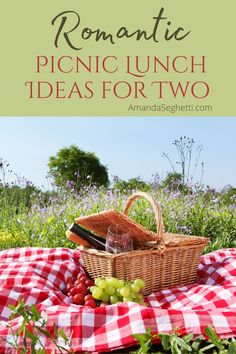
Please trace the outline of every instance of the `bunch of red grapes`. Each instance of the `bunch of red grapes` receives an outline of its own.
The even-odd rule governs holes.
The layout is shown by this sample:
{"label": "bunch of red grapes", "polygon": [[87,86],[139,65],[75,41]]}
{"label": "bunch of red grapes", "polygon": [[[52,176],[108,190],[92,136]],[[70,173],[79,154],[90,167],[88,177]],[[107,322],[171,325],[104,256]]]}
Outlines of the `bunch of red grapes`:
{"label": "bunch of red grapes", "polygon": [[67,286],[67,294],[74,304],[88,306],[94,308],[98,305],[90,292],[90,286],[94,286],[94,282],[90,279],[88,279],[86,275],[83,273],[79,273],[76,279],[71,277],[66,280]]}

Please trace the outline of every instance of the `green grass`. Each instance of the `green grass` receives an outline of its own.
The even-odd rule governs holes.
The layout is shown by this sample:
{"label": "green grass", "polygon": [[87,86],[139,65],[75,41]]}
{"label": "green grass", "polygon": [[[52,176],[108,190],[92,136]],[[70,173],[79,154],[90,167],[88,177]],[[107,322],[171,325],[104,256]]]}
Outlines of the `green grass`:
{"label": "green grass", "polygon": [[[68,190],[44,194],[43,192],[33,189],[26,192],[25,188],[13,189],[4,187],[0,191],[0,249],[25,246],[52,247],[77,247],[65,238],[65,232],[76,217],[84,216],[113,208],[122,211],[128,198],[133,192],[108,189],[87,188],[78,194],[72,190]],[[235,198],[234,194],[229,200],[224,194],[208,191],[183,192],[175,191],[169,191],[160,187],[152,191],[151,186],[149,191],[160,204],[162,209],[165,229],[168,232],[179,233],[191,235],[207,236],[211,241],[205,252],[218,249],[236,246],[236,219]],[[149,204],[144,200],[140,200],[133,205],[130,211],[130,217],[148,229],[155,231],[156,227],[154,215]]]}
{"label": "green grass", "polygon": [[[44,193],[34,188],[0,187],[0,250],[16,247],[32,246],[39,247],[66,247],[73,248],[77,247],[65,237],[65,232],[70,224],[74,221],[74,218],[91,214],[110,209],[116,209],[123,212],[126,201],[133,192],[108,189],[86,188],[78,194],[72,190],[66,190],[58,192]],[[154,189],[150,185],[149,192],[160,203],[163,215],[165,231],[193,235],[205,236],[209,237],[210,242],[204,252],[213,250],[232,247],[236,247],[236,194],[229,195],[208,190],[204,191],[198,190],[186,192],[173,191],[159,187]],[[156,353],[186,353],[190,352],[203,353],[236,353],[235,341],[211,341],[207,343],[202,340],[192,341],[191,333],[181,340],[173,334],[161,338],[163,343],[154,349]],[[156,231],[155,217],[150,205],[144,200],[140,200],[133,205],[130,211],[130,217],[150,230]],[[153,353],[152,338],[144,335],[140,339],[140,346],[135,353]],[[188,351],[187,345],[191,347],[191,351]],[[188,337],[187,344],[183,342]],[[196,344],[199,348],[195,348]]]}

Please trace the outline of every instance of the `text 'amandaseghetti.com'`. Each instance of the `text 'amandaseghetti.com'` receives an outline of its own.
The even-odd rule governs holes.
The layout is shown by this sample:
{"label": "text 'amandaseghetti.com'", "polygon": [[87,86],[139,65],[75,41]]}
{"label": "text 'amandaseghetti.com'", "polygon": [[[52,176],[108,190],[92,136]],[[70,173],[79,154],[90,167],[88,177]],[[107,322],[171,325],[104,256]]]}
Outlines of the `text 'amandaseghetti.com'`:
{"label": "text 'amandaseghetti.com'", "polygon": [[175,104],[171,105],[162,103],[164,104],[160,104],[139,105],[129,104],[128,107],[128,111],[131,112],[169,112],[170,114],[174,114],[178,112],[200,112],[198,113],[205,112],[212,112],[213,110],[213,106],[211,105],[199,105],[189,104],[183,105]]}

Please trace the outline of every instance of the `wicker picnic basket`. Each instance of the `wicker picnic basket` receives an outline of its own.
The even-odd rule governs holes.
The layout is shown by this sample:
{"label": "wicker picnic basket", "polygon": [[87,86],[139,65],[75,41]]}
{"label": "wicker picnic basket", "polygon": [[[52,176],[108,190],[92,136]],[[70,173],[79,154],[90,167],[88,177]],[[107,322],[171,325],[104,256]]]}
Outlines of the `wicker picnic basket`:
{"label": "wicker picnic basket", "polygon": [[[124,209],[124,214],[111,210],[76,219],[77,223],[87,229],[105,238],[109,225],[119,223],[119,226],[123,227],[124,231],[128,230],[132,235],[135,248],[140,248],[130,252],[114,254],[87,247],[80,248],[81,256],[85,269],[92,278],[111,276],[126,280],[133,280],[137,278],[142,278],[146,285],[143,294],[147,295],[155,291],[177,285],[184,285],[192,283],[196,280],[197,269],[200,257],[205,246],[208,242],[208,239],[204,237],[182,235],[163,232],[163,223],[162,216],[159,204],[150,196],[146,193],[142,192],[137,192],[130,197]],[[127,215],[132,204],[138,198],[144,198],[150,203],[154,211],[157,229],[156,233],[150,232],[130,219]],[[74,241],[73,234],[67,231],[67,237]]]}

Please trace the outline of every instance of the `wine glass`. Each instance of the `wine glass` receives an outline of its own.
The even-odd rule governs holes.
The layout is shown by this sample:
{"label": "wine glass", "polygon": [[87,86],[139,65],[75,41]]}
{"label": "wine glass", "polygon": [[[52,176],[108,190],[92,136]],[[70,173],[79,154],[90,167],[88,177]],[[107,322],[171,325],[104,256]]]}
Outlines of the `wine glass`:
{"label": "wine glass", "polygon": [[106,251],[108,252],[118,254],[116,253],[128,252],[133,251],[133,241],[129,231],[125,231],[117,224],[112,224],[108,229],[106,240]]}

